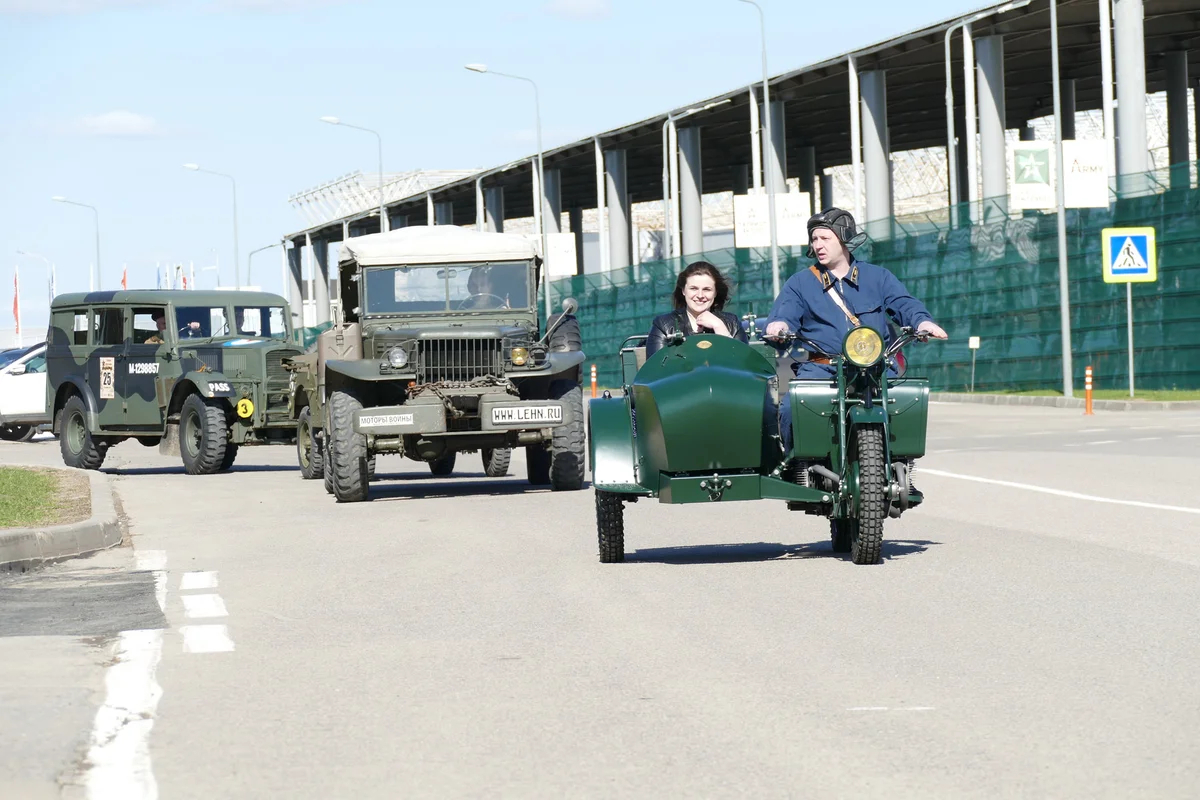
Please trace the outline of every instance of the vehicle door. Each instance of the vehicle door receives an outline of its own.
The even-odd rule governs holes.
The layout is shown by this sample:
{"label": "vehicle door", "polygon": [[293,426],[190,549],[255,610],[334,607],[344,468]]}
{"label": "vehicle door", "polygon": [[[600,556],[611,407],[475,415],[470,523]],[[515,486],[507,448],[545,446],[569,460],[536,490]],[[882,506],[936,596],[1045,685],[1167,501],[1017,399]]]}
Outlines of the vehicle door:
{"label": "vehicle door", "polygon": [[46,402],[46,348],[42,346],[36,348],[0,371],[0,416],[25,418],[44,415]]}
{"label": "vehicle door", "polygon": [[161,429],[164,422],[164,403],[160,402],[159,379],[170,350],[170,326],[165,324],[168,309],[164,306],[138,306],[130,309],[132,331],[126,347],[126,366],[122,378],[125,387],[119,392],[125,399],[126,418],[124,423],[132,428],[148,428]]}
{"label": "vehicle door", "polygon": [[126,311],[118,305],[92,308],[92,320],[91,345],[87,367],[87,382],[96,400],[101,428],[121,428],[126,424],[123,392],[126,369]]}
{"label": "vehicle door", "polygon": [[54,309],[52,313],[46,352],[48,369],[47,406],[52,408],[56,392],[60,386],[73,380],[78,380],[87,383],[88,364],[90,351],[89,338],[92,326],[90,311],[87,306]]}

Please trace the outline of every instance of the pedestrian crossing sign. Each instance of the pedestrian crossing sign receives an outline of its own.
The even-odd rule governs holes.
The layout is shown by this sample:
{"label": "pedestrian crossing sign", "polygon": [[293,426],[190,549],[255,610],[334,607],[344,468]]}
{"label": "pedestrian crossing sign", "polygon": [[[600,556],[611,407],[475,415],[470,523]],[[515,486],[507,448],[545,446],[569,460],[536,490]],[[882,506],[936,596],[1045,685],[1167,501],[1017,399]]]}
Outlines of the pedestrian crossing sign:
{"label": "pedestrian crossing sign", "polygon": [[1157,276],[1155,229],[1151,227],[1138,227],[1136,228],[1107,228],[1102,231],[1103,275],[1105,283],[1156,282]]}

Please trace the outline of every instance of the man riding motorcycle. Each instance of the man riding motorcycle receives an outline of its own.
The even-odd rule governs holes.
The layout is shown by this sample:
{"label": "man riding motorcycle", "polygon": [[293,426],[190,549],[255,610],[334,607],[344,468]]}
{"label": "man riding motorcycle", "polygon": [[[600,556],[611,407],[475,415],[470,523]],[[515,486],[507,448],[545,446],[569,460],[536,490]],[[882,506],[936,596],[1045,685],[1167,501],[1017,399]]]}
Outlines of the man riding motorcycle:
{"label": "man riding motorcycle", "polygon": [[[848,330],[862,326],[873,328],[883,337],[885,349],[892,341],[889,315],[900,324],[939,339],[948,339],[946,332],[934,322],[926,307],[911,295],[899,280],[887,269],[855,259],[851,252],[866,238],[858,233],[853,215],[841,209],[831,208],[812,216],[808,222],[810,244],[806,254],[818,263],[792,276],[785,284],[775,302],[765,330],[768,339],[791,333],[808,340],[826,353],[839,353]],[[797,363],[794,368],[797,378],[832,379],[836,373],[828,357],[811,353],[808,360]],[[780,431],[785,448],[790,451],[792,444],[792,422],[788,396],[783,394],[780,411]]]}

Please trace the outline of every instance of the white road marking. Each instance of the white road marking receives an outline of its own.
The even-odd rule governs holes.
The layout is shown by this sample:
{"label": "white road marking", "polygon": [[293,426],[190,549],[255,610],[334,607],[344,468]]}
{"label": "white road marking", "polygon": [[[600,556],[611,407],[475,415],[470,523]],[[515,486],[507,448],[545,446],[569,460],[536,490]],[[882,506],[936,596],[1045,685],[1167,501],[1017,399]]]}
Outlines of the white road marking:
{"label": "white road marking", "polygon": [[205,625],[183,626],[179,630],[183,637],[183,649],[185,653],[230,652],[234,650],[234,643],[228,634],[227,627],[223,625]]}
{"label": "white road marking", "polygon": [[1103,445],[1108,444],[1117,443],[1117,440],[1103,440],[1099,441],[1095,441],[1084,443],[1087,445]]}
{"label": "white road marking", "polygon": [[924,467],[918,474],[944,477],[1013,488],[1099,503],[1122,505],[1200,515],[1200,508],[1166,505],[1140,501],[1109,498],[1027,484],[953,473]]}
{"label": "white road marking", "polygon": [[114,663],[105,672],[106,698],[95,718],[86,762],[89,766],[84,781],[89,800],[151,800],[158,797],[157,785],[152,771],[148,742],[162,690],[154,675],[161,658],[163,638],[161,629],[120,632]]}
{"label": "white road marking", "polygon": [[1110,429],[1104,428],[1094,428],[1092,429],[1083,429],[1076,432],[1079,433],[1089,433],[1102,432],[1106,432]]}
{"label": "white road marking", "polygon": [[919,712],[935,710],[935,707],[920,706],[891,708],[883,706],[866,706],[862,707],[855,707],[847,708],[846,711],[857,712],[886,712],[890,711],[899,712]]}
{"label": "white road marking", "polygon": [[179,590],[182,591],[217,588],[218,584],[217,572],[213,571],[196,571],[185,573],[181,576]]}
{"label": "white road marking", "polygon": [[1200,434],[1184,434],[1177,437],[1180,438],[1195,438],[1200,437]]}
{"label": "white road marking", "polygon": [[1133,441],[1156,441],[1161,440],[1162,437],[1154,436],[1148,437],[1140,437],[1131,440]]}
{"label": "white road marking", "polygon": [[187,617],[192,619],[226,617],[228,613],[223,600],[218,594],[201,594],[197,595],[181,595]]}

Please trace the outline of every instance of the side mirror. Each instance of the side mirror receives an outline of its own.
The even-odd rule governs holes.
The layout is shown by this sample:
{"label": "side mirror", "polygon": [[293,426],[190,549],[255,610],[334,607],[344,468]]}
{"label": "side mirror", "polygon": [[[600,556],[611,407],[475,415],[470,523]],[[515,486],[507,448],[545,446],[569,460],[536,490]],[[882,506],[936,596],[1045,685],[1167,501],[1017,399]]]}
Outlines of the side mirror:
{"label": "side mirror", "polygon": [[7,372],[10,375],[24,375],[27,369],[26,364],[22,363],[11,365]]}
{"label": "side mirror", "polygon": [[573,315],[578,311],[579,305],[577,301],[573,298],[569,297],[562,301],[562,309],[564,315]]}

